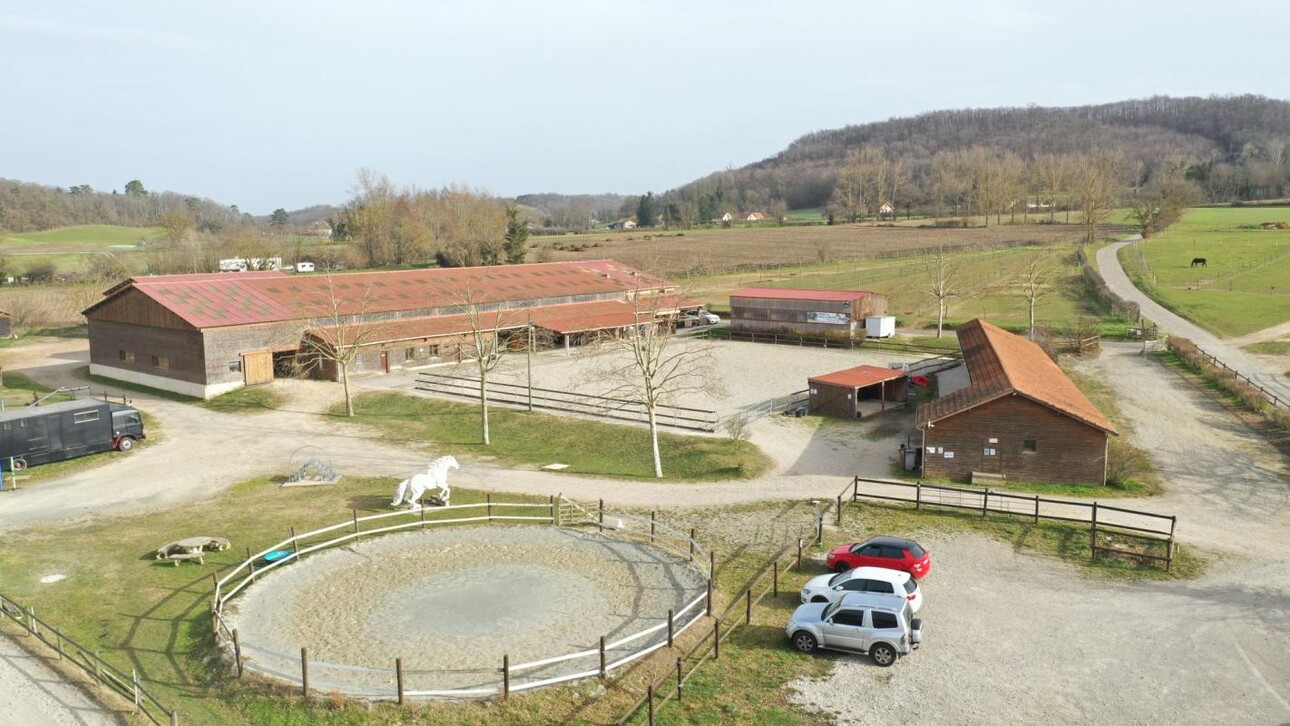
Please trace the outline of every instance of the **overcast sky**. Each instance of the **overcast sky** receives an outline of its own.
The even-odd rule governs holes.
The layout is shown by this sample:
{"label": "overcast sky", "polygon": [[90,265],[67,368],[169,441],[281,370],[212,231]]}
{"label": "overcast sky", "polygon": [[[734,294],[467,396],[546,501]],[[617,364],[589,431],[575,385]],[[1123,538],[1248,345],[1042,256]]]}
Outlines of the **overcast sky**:
{"label": "overcast sky", "polygon": [[1080,104],[1149,96],[1254,93],[1290,99],[1289,2],[1178,0],[971,0],[762,2],[721,0],[423,1],[408,0],[219,2],[43,0],[0,4],[0,176],[63,186],[86,183],[106,191],[139,177],[146,186],[208,197],[256,213],[346,200],[360,166],[384,173],[400,184],[430,187],[462,183],[505,195],[547,191],[573,193],[662,191],[719,169],[763,159],[809,131],[946,108]]}

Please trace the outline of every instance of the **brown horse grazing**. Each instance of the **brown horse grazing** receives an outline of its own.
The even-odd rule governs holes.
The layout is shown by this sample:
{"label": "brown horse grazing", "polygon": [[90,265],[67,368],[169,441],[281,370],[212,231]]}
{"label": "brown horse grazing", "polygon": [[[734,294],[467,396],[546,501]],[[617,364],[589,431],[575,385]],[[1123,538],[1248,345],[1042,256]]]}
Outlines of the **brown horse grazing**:
{"label": "brown horse grazing", "polygon": [[1206,258],[1198,257],[1192,260],[1190,266],[1194,268],[1198,266],[1203,267],[1207,267],[1207,262]]}

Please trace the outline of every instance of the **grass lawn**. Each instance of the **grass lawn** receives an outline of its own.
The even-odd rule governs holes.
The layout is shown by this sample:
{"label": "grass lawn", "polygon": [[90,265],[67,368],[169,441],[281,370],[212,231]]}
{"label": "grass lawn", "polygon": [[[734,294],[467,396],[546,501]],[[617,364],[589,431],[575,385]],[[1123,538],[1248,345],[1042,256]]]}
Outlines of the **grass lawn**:
{"label": "grass lawn", "polygon": [[82,262],[87,255],[109,252],[128,255],[135,253],[139,242],[161,235],[161,228],[141,228],[110,225],[80,225],[36,232],[20,233],[0,237],[3,247],[17,271],[10,274],[18,274],[28,267],[39,262],[53,262],[61,272],[80,271]]}
{"label": "grass lawn", "polygon": [[[494,407],[490,408],[491,447],[480,444],[480,417],[477,405],[390,393],[367,393],[355,398],[356,423],[380,429],[392,440],[424,442],[481,457],[492,457],[506,464],[540,466],[555,463],[569,464],[568,473],[631,479],[654,479],[648,430],[643,427],[628,426]],[[704,481],[751,478],[766,470],[772,462],[753,444],[720,437],[693,436],[662,433],[658,436],[666,481]],[[344,418],[343,404],[336,406],[327,415]]]}
{"label": "grass lawn", "polygon": [[286,396],[266,386],[252,386],[237,389],[198,404],[210,410],[226,413],[249,413],[260,412],[280,408],[286,401]]}
{"label": "grass lawn", "polygon": [[[1290,207],[1263,207],[1255,208],[1202,208],[1189,210],[1184,218],[1159,236],[1121,249],[1118,257],[1139,288],[1164,305],[1220,336],[1235,336],[1259,330],[1290,319],[1290,230],[1264,230],[1257,226],[1264,222],[1290,221]],[[1206,258],[1206,267],[1191,267],[1192,258]]]}
{"label": "grass lawn", "polygon": [[1282,341],[1265,341],[1251,344],[1245,347],[1245,350],[1253,353],[1273,355],[1290,355],[1290,340],[1284,340]]}

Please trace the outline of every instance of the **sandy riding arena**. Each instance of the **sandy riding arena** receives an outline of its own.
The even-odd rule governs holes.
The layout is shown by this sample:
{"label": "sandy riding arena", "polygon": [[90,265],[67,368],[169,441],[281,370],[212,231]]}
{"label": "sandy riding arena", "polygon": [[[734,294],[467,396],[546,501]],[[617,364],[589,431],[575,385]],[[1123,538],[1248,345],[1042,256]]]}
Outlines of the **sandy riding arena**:
{"label": "sandy riding arena", "polygon": [[[391,535],[314,555],[266,575],[230,604],[228,626],[237,628],[249,670],[300,682],[300,647],[308,647],[310,688],[376,698],[393,698],[397,693],[394,663],[402,658],[405,692],[500,688],[503,655],[511,659],[511,687],[599,668],[599,637],[610,643],[666,621],[669,608],[678,612],[705,592],[706,581],[700,568],[650,545],[621,541],[599,533],[537,526],[452,528]],[[609,650],[609,662],[667,638],[665,630]],[[518,671],[514,666],[591,649],[591,655]]]}

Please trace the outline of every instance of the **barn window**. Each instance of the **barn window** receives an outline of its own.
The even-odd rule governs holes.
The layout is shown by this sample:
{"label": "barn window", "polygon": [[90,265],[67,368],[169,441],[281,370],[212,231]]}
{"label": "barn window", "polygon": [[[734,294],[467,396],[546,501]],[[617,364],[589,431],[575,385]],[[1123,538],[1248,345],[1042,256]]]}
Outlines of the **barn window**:
{"label": "barn window", "polygon": [[234,360],[229,362],[228,367],[230,372],[242,372],[242,362],[239,358],[239,360]]}
{"label": "barn window", "polygon": [[410,360],[415,359],[416,355],[416,348],[410,347],[405,349],[405,360]]}
{"label": "barn window", "polygon": [[123,350],[119,350],[119,359],[124,362],[131,363],[135,363],[135,353]]}
{"label": "barn window", "polygon": [[77,424],[93,422],[99,420],[99,411],[96,410],[89,411],[77,412],[73,414],[73,423]]}
{"label": "barn window", "polygon": [[1030,440],[1023,440],[1023,452],[1035,453],[1037,450],[1037,441],[1032,439]]}
{"label": "barn window", "polygon": [[168,370],[170,366],[168,358],[156,356],[151,356],[151,363],[153,367]]}

